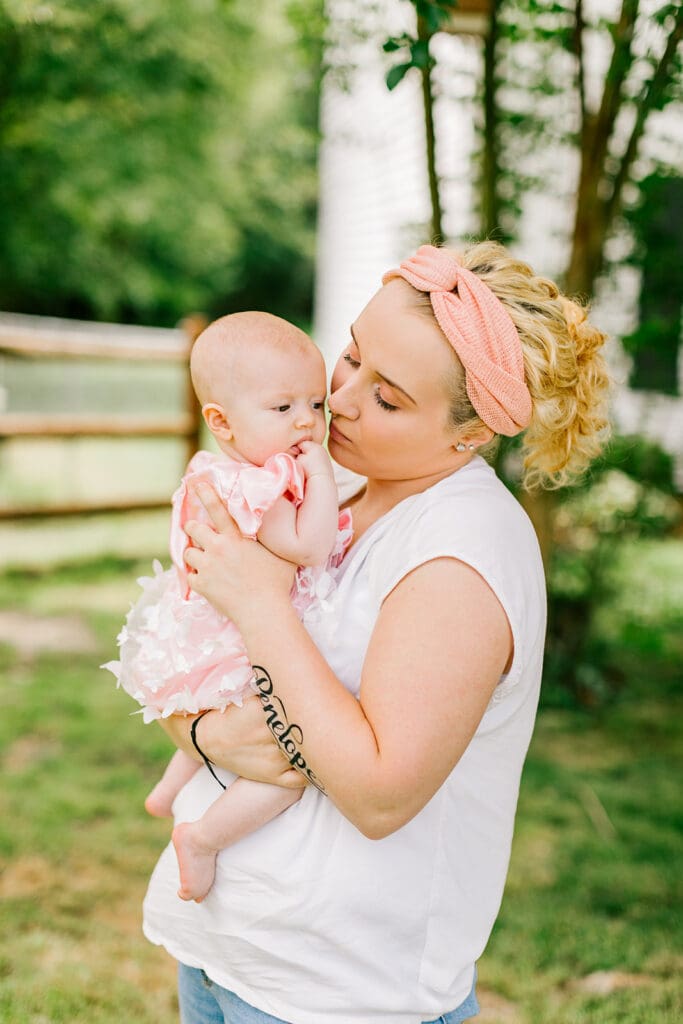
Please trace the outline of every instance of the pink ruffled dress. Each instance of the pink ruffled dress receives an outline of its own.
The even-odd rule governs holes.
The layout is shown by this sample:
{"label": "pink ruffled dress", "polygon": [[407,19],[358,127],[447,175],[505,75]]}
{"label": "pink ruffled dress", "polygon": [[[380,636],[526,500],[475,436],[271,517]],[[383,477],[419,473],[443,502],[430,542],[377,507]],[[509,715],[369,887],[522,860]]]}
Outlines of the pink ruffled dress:
{"label": "pink ruffled dress", "polygon": [[[253,671],[240,634],[236,626],[190,589],[183,556],[189,540],[182,527],[191,519],[207,521],[207,514],[193,492],[197,483],[207,482],[216,490],[244,536],[255,539],[265,514],[281,496],[298,506],[304,497],[305,473],[290,454],[279,453],[269,458],[263,467],[200,450],[193,458],[173,498],[170,538],[171,569],[164,570],[158,561],[154,561],[154,576],[138,579],[143,591],[129,612],[119,637],[120,659],[103,665],[115,674],[119,684],[142,706],[145,723],[177,713],[194,714],[209,708],[222,710],[230,704],[239,704],[254,692]],[[335,587],[335,575],[353,535],[349,510],[340,513],[336,542],[325,566],[298,568],[292,591],[292,601],[304,623],[312,623],[326,611],[326,600]]]}

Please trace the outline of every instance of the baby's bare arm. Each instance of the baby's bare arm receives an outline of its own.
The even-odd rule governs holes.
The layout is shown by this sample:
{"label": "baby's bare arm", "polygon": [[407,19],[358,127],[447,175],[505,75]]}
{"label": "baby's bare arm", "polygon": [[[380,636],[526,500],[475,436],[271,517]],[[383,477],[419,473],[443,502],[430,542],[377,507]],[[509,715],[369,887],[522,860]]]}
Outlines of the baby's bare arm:
{"label": "baby's bare arm", "polygon": [[329,457],[322,447],[311,442],[305,442],[298,460],[306,472],[305,494],[303,501],[297,510],[287,499],[280,499],[264,516],[258,539],[273,553],[298,565],[319,565],[324,563],[332,550],[336,536],[338,521],[337,493]]}
{"label": "baby's bare arm", "polygon": [[297,511],[292,502],[284,498],[280,498],[264,515],[261,527],[258,533],[258,540],[273,553],[296,564],[302,564],[298,554],[303,551],[303,546],[300,541],[296,531],[297,517]]}

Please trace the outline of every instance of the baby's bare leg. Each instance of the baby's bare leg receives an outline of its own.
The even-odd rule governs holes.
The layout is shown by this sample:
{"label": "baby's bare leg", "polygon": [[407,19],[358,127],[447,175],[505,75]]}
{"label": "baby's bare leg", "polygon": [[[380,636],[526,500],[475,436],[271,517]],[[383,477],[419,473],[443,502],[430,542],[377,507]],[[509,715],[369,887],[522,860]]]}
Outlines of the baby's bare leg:
{"label": "baby's bare leg", "polygon": [[159,817],[170,817],[172,813],[172,804],[177,794],[192,777],[200,766],[199,764],[179,749],[172,757],[161,779],[147,797],[145,801],[145,808],[151,815]]}
{"label": "baby's bare leg", "polygon": [[180,887],[177,894],[183,899],[199,902],[206,896],[214,881],[216,857],[219,851],[255,831],[298,800],[304,790],[293,790],[239,778],[210,806],[202,817],[195,822],[179,824],[173,831],[172,838],[180,868]]}

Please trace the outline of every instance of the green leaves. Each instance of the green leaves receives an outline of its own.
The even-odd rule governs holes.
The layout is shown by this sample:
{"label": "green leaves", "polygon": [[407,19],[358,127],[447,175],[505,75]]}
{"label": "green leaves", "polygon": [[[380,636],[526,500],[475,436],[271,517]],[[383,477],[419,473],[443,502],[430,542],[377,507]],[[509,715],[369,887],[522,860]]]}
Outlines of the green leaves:
{"label": "green leaves", "polygon": [[390,38],[384,43],[383,48],[385,52],[397,52],[403,50],[407,51],[407,60],[390,68],[386,76],[386,83],[389,90],[393,90],[402,80],[408,71],[414,68],[422,69],[434,67],[434,61],[429,52],[429,41],[425,39],[417,39],[405,34],[403,36]]}
{"label": "green leaves", "polygon": [[432,35],[444,28],[446,24],[459,5],[458,0],[414,0],[410,1],[416,9],[418,18],[424,22],[426,34]]}
{"label": "green leaves", "polygon": [[386,80],[387,87],[391,92],[402,80],[407,72],[414,66],[411,62],[408,62],[393,66],[387,73]]}
{"label": "green leaves", "polygon": [[[300,45],[286,14],[319,25],[323,0],[291,0],[286,9],[274,0],[255,6],[246,0],[218,4],[195,0],[135,2],[131,0],[65,0],[57,5],[5,3],[0,10],[0,309],[171,324],[196,307],[215,314],[236,306],[243,291],[245,265],[251,266],[253,288],[279,304],[276,311],[303,320],[310,309],[316,186],[317,99],[319,48]],[[260,260],[250,250],[255,238],[270,256]],[[273,252],[281,262],[272,267]]]}
{"label": "green leaves", "polygon": [[416,9],[418,28],[417,35],[405,33],[399,36],[390,37],[383,43],[383,52],[388,53],[401,53],[405,60],[390,68],[385,78],[388,89],[393,90],[403,79],[409,70],[416,68],[420,70],[432,68],[435,62],[429,51],[429,42],[432,36],[443,28],[458,6],[457,0],[437,0],[433,3],[428,0],[409,0]]}

